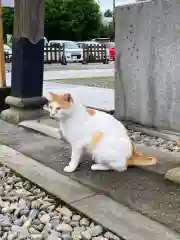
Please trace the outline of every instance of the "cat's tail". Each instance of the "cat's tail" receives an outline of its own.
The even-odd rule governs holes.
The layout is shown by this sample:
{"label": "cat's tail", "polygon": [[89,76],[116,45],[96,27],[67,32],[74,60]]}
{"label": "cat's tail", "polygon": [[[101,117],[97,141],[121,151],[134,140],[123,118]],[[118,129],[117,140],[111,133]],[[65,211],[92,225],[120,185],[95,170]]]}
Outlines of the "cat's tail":
{"label": "cat's tail", "polygon": [[136,151],[135,148],[134,144],[132,143],[133,150],[131,158],[129,159],[127,165],[130,166],[144,166],[155,165],[159,163],[159,161],[154,157],[149,157],[142,153]]}

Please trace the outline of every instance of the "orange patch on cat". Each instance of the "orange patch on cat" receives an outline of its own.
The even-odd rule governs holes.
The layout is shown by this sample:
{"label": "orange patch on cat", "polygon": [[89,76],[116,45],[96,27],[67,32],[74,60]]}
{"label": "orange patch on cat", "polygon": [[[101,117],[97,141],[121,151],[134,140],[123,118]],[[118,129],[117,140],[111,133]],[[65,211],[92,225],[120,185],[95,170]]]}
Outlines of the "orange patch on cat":
{"label": "orange patch on cat", "polygon": [[128,166],[145,166],[156,165],[158,163],[160,162],[155,158],[153,157],[149,157],[144,154],[141,153],[136,151],[135,148],[134,144],[132,143],[133,148],[133,152],[131,158],[128,160],[127,165]]}
{"label": "orange patch on cat", "polygon": [[88,111],[89,115],[94,116],[96,113],[97,112],[93,109],[89,108],[87,108],[87,113]]}
{"label": "orange patch on cat", "polygon": [[98,131],[100,132],[98,132],[94,135],[93,135],[90,145],[90,146],[93,150],[101,140],[103,138],[104,134],[105,133]]}

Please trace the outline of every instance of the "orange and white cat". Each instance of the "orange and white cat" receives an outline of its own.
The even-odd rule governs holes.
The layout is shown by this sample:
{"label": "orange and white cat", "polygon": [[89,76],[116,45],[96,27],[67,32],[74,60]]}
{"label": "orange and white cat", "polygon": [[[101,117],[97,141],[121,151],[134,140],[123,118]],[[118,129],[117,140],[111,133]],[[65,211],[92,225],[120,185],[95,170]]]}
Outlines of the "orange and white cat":
{"label": "orange and white cat", "polygon": [[64,169],[65,172],[74,172],[80,163],[80,159],[84,151],[90,152],[95,163],[91,167],[92,170],[111,170],[122,171],[126,170],[128,166],[139,165],[153,165],[157,163],[156,159],[152,157],[148,157],[140,153],[136,152],[130,138],[129,137],[126,129],[121,122],[117,120],[112,116],[103,112],[87,108],[82,104],[75,102],[70,93],[60,94],[50,93],[51,97],[51,101],[46,109],[51,117],[59,121],[60,127],[60,132],[65,139],[71,144],[72,150],[71,159],[68,165]]}

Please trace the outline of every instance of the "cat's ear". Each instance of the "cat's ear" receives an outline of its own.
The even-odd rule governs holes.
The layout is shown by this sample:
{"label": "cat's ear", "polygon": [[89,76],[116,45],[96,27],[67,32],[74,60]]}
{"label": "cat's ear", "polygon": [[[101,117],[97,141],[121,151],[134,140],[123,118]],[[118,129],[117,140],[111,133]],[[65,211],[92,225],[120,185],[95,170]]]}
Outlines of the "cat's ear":
{"label": "cat's ear", "polygon": [[49,92],[49,94],[51,97],[52,98],[56,95],[52,92]]}
{"label": "cat's ear", "polygon": [[63,97],[64,99],[64,101],[66,101],[70,103],[73,103],[73,99],[71,94],[69,93],[65,93]]}
{"label": "cat's ear", "polygon": [[58,95],[56,93],[50,92],[49,93],[51,97],[52,101],[56,101],[58,97]]}

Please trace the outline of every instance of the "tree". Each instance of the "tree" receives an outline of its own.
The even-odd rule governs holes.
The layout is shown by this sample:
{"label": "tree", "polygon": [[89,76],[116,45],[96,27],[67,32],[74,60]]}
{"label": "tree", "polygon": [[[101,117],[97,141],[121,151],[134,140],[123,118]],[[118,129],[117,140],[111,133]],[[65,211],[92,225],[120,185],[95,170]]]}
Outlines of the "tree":
{"label": "tree", "polygon": [[107,9],[104,13],[104,17],[113,17],[113,12],[109,9]]}
{"label": "tree", "polygon": [[45,36],[49,39],[83,40],[87,40],[97,36],[100,28],[101,22],[101,15],[99,5],[93,0],[46,0],[45,17]]}
{"label": "tree", "polygon": [[106,25],[102,24],[101,23],[101,27],[99,33],[99,37],[108,37],[112,40],[114,40],[115,32],[114,34],[113,22],[110,22],[110,23]]}
{"label": "tree", "polygon": [[[53,39],[56,40],[60,39],[73,40],[87,40],[98,36],[100,31],[101,23],[101,15],[99,6],[95,0],[45,0],[45,36],[49,40]],[[13,30],[13,12],[14,12],[13,8],[5,7],[3,8],[4,26],[4,34],[12,34]]]}
{"label": "tree", "polygon": [[13,30],[13,21],[14,13],[14,9],[10,7],[3,7],[3,25],[4,35],[4,39],[6,39],[6,34],[12,34]]}

